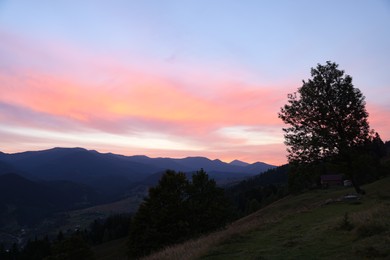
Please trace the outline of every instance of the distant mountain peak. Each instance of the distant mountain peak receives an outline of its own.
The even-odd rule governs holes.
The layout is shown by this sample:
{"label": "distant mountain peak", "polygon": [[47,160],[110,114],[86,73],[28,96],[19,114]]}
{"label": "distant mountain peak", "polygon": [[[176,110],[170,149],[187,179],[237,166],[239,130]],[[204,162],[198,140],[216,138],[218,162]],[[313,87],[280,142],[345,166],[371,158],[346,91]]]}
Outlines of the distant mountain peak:
{"label": "distant mountain peak", "polygon": [[249,165],[251,164],[238,160],[234,160],[228,164],[238,166],[244,167]]}
{"label": "distant mountain peak", "polygon": [[55,147],[50,149],[44,150],[42,151],[62,151],[66,150],[70,151],[74,150],[83,151],[88,151],[87,149],[80,147]]}
{"label": "distant mountain peak", "polygon": [[145,155],[131,155],[133,156],[129,156],[133,158],[144,159],[149,159],[151,158]]}
{"label": "distant mountain peak", "polygon": [[182,159],[204,159],[209,160],[211,159],[201,156],[189,156]]}

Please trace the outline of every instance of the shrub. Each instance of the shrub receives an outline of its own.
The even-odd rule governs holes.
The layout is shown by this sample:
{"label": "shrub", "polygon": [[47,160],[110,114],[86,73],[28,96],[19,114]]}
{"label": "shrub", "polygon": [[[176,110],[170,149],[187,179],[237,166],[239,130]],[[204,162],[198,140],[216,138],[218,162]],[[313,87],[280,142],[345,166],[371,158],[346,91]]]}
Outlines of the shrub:
{"label": "shrub", "polygon": [[386,227],[382,224],[377,222],[366,222],[368,223],[363,223],[358,226],[356,230],[357,239],[358,238],[363,238],[373,236],[381,233],[386,231]]}
{"label": "shrub", "polygon": [[348,212],[347,211],[344,215],[344,216],[339,224],[338,229],[343,230],[351,231],[354,227],[355,226],[351,223]]}

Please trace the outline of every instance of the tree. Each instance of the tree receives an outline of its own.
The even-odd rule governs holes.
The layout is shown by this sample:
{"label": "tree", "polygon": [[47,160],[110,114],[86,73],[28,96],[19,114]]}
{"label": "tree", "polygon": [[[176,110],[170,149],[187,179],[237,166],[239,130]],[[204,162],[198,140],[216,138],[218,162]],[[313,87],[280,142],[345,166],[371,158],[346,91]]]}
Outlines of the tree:
{"label": "tree", "polygon": [[208,174],[202,169],[201,170],[192,175],[192,181],[188,187],[188,206],[189,224],[191,231],[191,235],[202,234],[218,228],[225,225],[228,220],[229,215],[229,203],[222,188],[217,187],[215,180],[209,178]]}
{"label": "tree", "polygon": [[91,259],[95,259],[94,253],[90,247],[80,234],[75,233],[70,237],[62,240],[53,245],[53,249],[51,255],[45,258],[45,260],[63,260],[84,259],[86,260]]}
{"label": "tree", "polygon": [[345,75],[343,70],[339,70],[337,64],[329,61],[324,65],[319,65],[315,68],[310,69],[312,78],[307,81],[303,81],[303,85],[299,88],[297,92],[288,95],[288,103],[282,107],[279,116],[289,127],[282,129],[285,133],[285,143],[288,147],[288,159],[291,164],[312,164],[324,162],[330,159],[336,159],[346,164],[346,174],[351,178],[357,192],[361,193],[363,192],[360,188],[351,169],[352,161],[352,153],[366,144],[372,139],[372,133],[367,120],[368,116],[365,106],[365,98],[359,89],[353,86],[351,76]]}
{"label": "tree", "polygon": [[135,216],[131,226],[129,242],[129,254],[133,257],[137,257],[145,255],[162,247],[179,241],[188,235],[189,226],[187,221],[186,208],[187,191],[188,182],[184,173],[178,173],[168,170],[161,178],[157,186],[149,189],[149,195],[140,206]]}
{"label": "tree", "polygon": [[51,254],[52,246],[47,235],[42,240],[38,240],[36,237],[34,241],[28,240],[27,244],[24,247],[21,253],[22,257],[20,258],[25,259],[38,260],[43,259]]}
{"label": "tree", "polygon": [[227,199],[225,197],[223,189],[217,187],[215,181],[209,178],[203,169],[192,175],[192,182],[188,181],[184,173],[179,173],[169,170],[162,176],[157,186],[149,189],[149,195],[141,205],[134,218],[130,228],[129,247],[129,255],[132,257],[139,257],[166,246],[183,241],[190,238],[216,229],[226,224],[229,216],[229,207]]}

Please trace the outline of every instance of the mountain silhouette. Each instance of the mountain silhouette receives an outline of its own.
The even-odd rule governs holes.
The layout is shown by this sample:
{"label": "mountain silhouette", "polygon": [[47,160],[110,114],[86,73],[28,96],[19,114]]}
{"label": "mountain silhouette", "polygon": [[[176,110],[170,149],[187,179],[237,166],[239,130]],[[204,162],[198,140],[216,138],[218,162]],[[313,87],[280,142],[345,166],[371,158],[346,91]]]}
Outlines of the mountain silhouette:
{"label": "mountain silhouette", "polygon": [[240,166],[244,167],[249,165],[250,164],[239,160],[234,160],[228,164],[238,166]]}
{"label": "mountain silhouette", "polygon": [[83,148],[54,148],[49,150],[37,151],[33,151],[10,154],[0,153],[0,174],[12,172],[33,181],[68,181],[86,185],[90,187],[112,199],[117,198],[126,193],[128,189],[138,183],[145,183],[149,185],[157,182],[149,180],[155,179],[168,169],[190,173],[200,170],[202,168],[213,178],[219,183],[223,183],[247,178],[251,176],[259,174],[275,166],[263,163],[246,164],[242,162],[228,163],[223,162],[217,159],[213,160],[203,157],[189,157],[181,159],[167,158],[152,158],[142,155],[130,156],[126,156],[109,153],[102,153],[92,150],[87,150]]}
{"label": "mountain silhouette", "polygon": [[100,153],[96,151],[79,148],[55,148],[41,151],[32,151],[10,154],[0,152],[0,228],[21,227],[25,226],[34,227],[41,224],[45,219],[52,218],[55,214],[69,210],[83,208],[99,204],[112,202],[132,196],[140,197],[145,196],[148,188],[157,184],[162,174],[168,169],[183,172],[191,179],[192,174],[203,168],[211,178],[215,179],[218,185],[227,185],[259,174],[275,166],[259,162],[251,164],[239,161],[227,163],[217,159],[213,160],[203,157],[189,157],[181,159],[169,158],[151,158],[144,155],[127,156],[110,153]]}
{"label": "mountain silhouette", "polygon": [[189,157],[181,159],[165,158],[151,158],[143,155],[131,156],[126,156],[109,153],[102,153],[92,150],[87,150],[83,148],[54,148],[49,150],[37,151],[32,151],[12,154],[0,153],[0,173],[4,171],[2,164],[7,168],[16,168],[25,175],[32,178],[52,179],[54,180],[64,178],[68,179],[83,180],[92,177],[104,176],[108,174],[124,176],[131,180],[141,180],[148,175],[155,173],[161,170],[171,169],[178,171],[193,171],[203,168],[207,171],[214,171],[237,172],[247,173],[249,168],[252,174],[257,174],[275,166],[258,162],[253,164],[249,164],[236,160],[231,163],[226,163],[217,159],[213,160],[203,157]]}

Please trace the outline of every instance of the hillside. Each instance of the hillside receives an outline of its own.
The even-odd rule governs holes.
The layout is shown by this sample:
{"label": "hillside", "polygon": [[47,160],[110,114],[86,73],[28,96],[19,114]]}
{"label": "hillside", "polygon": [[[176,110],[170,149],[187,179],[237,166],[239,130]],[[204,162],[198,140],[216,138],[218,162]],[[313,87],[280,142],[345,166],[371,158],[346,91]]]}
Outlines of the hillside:
{"label": "hillside", "polygon": [[101,199],[98,193],[83,185],[65,181],[41,182],[32,181],[16,174],[4,174],[0,176],[0,231],[17,229],[21,226],[33,226],[42,221],[43,218],[47,217],[56,211],[84,207],[98,203]]}
{"label": "hillside", "polygon": [[[96,151],[79,148],[55,148],[47,150],[25,152],[10,154],[0,152],[0,242],[15,241],[15,236],[20,244],[28,238],[32,238],[40,234],[51,233],[60,229],[66,230],[75,226],[87,227],[95,218],[102,218],[122,210],[127,213],[136,211],[142,199],[146,194],[149,187],[156,185],[162,174],[168,169],[179,171],[187,171],[188,176],[203,168],[221,185],[239,181],[261,173],[275,166],[261,163],[234,165],[217,160],[213,160],[203,157],[189,157],[181,159],[165,158],[150,158],[146,156],[126,156],[109,153],[100,153]],[[67,211],[75,209],[86,209],[83,211]],[[102,203],[101,207],[88,208]],[[29,231],[20,233],[21,229]],[[6,232],[7,238],[3,236]]]}
{"label": "hillside", "polygon": [[[344,195],[354,193],[353,188],[342,188],[323,190],[316,190],[296,196],[289,196],[274,203],[248,216],[233,223],[225,229],[219,232],[169,248],[144,259],[314,259],[329,259],[333,258],[350,259],[368,258],[368,257],[388,259],[390,255],[390,250],[388,246],[390,242],[390,178],[388,177],[366,186],[367,195],[356,201],[339,201]],[[99,252],[104,252],[104,245],[96,249]],[[98,259],[107,259],[104,254],[100,254]],[[114,248],[111,243],[109,248]],[[123,244],[120,244],[123,251]]]}

